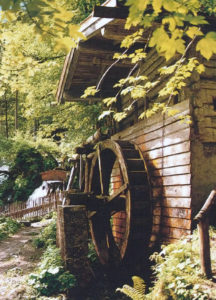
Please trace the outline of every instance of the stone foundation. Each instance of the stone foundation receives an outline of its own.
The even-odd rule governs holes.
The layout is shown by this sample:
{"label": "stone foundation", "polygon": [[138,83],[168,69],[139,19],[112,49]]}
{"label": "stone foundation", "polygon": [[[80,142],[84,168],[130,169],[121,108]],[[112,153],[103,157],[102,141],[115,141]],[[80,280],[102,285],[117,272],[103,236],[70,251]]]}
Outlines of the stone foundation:
{"label": "stone foundation", "polygon": [[77,205],[72,205],[68,206],[58,206],[57,236],[57,243],[61,250],[61,255],[64,261],[66,270],[76,276],[77,280],[78,286],[82,287],[86,287],[92,278],[92,274],[87,257],[88,251],[88,220],[85,206]]}

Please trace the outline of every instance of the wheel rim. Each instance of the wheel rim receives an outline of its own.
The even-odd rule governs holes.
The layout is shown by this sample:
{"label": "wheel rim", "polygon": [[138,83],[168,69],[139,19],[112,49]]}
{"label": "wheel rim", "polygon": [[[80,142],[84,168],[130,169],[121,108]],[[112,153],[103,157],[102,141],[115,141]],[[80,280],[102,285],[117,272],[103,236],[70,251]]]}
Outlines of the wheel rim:
{"label": "wheel rim", "polygon": [[136,215],[137,211],[136,204],[142,200],[137,201],[137,186],[140,192],[143,187],[147,187],[147,199],[148,204],[145,208],[151,217],[151,204],[150,187],[145,165],[143,163],[143,168],[139,174],[142,177],[137,176],[136,171],[131,171],[133,168],[132,164],[142,161],[138,151],[133,144],[126,141],[114,141],[108,140],[101,143],[92,161],[90,176],[89,190],[95,194],[99,201],[102,201],[103,205],[101,210],[99,209],[90,219],[90,227],[93,240],[97,253],[102,264],[117,264],[127,259],[132,255],[138,244],[146,247],[149,240],[150,222],[147,229],[148,233],[145,234],[145,238],[141,238],[142,243],[137,243],[137,239],[133,237],[138,228],[136,224]]}

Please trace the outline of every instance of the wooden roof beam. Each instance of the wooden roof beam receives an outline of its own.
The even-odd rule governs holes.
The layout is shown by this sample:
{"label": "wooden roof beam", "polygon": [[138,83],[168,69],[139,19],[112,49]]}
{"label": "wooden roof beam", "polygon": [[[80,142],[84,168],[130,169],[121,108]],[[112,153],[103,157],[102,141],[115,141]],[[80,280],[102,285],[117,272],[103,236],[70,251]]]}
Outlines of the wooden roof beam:
{"label": "wooden roof beam", "polygon": [[63,97],[63,99],[67,102],[77,102],[88,103],[92,103],[101,102],[102,100],[102,98],[100,97],[89,97],[87,98],[75,97],[68,91],[69,92],[64,92]]}
{"label": "wooden roof beam", "polygon": [[103,54],[103,56],[108,54],[112,56],[117,50],[115,50],[113,44],[105,40],[104,41],[94,39],[96,40],[90,40],[83,42],[82,41],[79,45],[79,51],[82,53],[95,54],[93,55],[97,56],[97,54]]}
{"label": "wooden roof beam", "polygon": [[[105,39],[112,40],[120,42],[128,35],[130,35],[136,32],[138,28],[127,30],[123,28],[120,28],[120,30],[117,26],[113,25],[114,26],[108,26],[101,29],[101,34]],[[148,38],[142,37],[136,42],[145,43],[146,43]]]}
{"label": "wooden roof beam", "polygon": [[129,11],[128,7],[117,7],[99,6],[95,6],[93,12],[93,17],[107,18],[122,19],[126,19],[128,16]]}
{"label": "wooden roof beam", "polygon": [[[101,59],[102,58],[93,57],[91,61],[83,61],[79,62],[79,66],[84,66],[88,67],[91,62],[91,66],[109,66],[115,62],[115,59],[105,59],[107,58]],[[131,60],[127,59],[124,59],[116,64],[116,67],[123,68],[129,67],[128,68],[132,67],[133,63],[132,65]]]}

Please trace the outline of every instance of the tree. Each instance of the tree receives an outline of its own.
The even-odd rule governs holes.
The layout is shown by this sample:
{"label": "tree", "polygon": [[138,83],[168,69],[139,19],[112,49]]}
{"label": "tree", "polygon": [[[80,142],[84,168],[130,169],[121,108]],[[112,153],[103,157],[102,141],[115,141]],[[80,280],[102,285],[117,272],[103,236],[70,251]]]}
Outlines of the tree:
{"label": "tree", "polygon": [[13,201],[26,201],[32,193],[42,182],[41,178],[40,173],[48,168],[53,168],[57,166],[57,161],[50,155],[44,158],[39,151],[34,148],[28,146],[24,146],[17,151],[13,164],[10,169],[8,173],[8,177],[0,186],[0,199],[2,202]]}
{"label": "tree", "polygon": [[[100,109],[100,105],[89,107],[85,105],[73,104],[66,104],[60,108],[55,101],[55,94],[65,54],[65,47],[59,47],[60,43],[53,35],[44,31],[44,22],[53,29],[53,25],[56,31],[59,30],[50,18],[47,21],[45,11],[51,5],[49,16],[53,16],[58,12],[64,10],[68,12],[72,11],[76,11],[76,22],[80,21],[92,7],[92,5],[99,1],[91,0],[87,6],[85,1],[61,1],[61,4],[57,1],[26,1],[24,6],[20,5],[18,0],[15,4],[12,0],[10,5],[6,5],[4,1],[0,1],[4,12],[4,17],[8,21],[2,24],[1,49],[1,61],[0,70],[1,82],[0,95],[2,99],[1,103],[5,106],[4,96],[7,95],[8,131],[7,136],[11,137],[16,136],[14,128],[18,120],[18,130],[22,133],[28,132],[36,139],[46,138],[46,141],[58,140],[58,144],[62,151],[62,156],[65,156],[67,152],[71,153],[73,147],[83,139],[89,136],[94,131],[96,122]],[[35,12],[33,20],[28,16],[34,7],[41,18],[37,19],[37,15]],[[68,33],[67,25],[73,25],[73,17],[69,22],[66,17],[67,23],[64,28],[66,36]],[[5,133],[5,115],[2,119],[4,122],[1,133]],[[78,26],[72,27],[76,31],[79,27]],[[18,112],[16,105],[18,97]],[[12,13],[12,20],[8,19]],[[73,119],[70,117],[73,113]],[[70,14],[70,18],[74,16]]]}

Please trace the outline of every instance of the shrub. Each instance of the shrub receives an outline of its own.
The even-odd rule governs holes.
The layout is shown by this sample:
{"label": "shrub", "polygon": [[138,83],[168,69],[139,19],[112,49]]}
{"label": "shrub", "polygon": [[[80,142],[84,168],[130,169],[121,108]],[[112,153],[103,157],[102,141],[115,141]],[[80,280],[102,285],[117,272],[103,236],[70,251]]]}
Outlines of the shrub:
{"label": "shrub", "polygon": [[63,292],[67,289],[75,286],[76,282],[75,276],[69,273],[64,271],[63,264],[60,254],[60,250],[54,245],[50,245],[45,251],[43,255],[42,260],[40,263],[38,268],[35,273],[30,274],[29,279],[29,284],[33,286],[33,287],[38,293],[38,295],[50,296],[56,293]]}
{"label": "shrub", "polygon": [[13,234],[18,231],[18,230],[21,226],[21,224],[15,220],[9,217],[0,217],[0,240],[1,240],[7,237],[11,234]]}
{"label": "shrub", "polygon": [[74,275],[70,274],[68,271],[64,271],[63,262],[60,254],[60,250],[56,246],[56,214],[53,214],[53,218],[51,223],[41,231],[39,237],[33,240],[33,243],[37,248],[42,247],[46,249],[39,264],[35,272],[29,275],[29,284],[35,289],[39,296],[49,296],[58,293],[63,292],[69,288],[74,287],[76,283],[76,279]]}
{"label": "shrub", "polygon": [[56,243],[56,214],[53,218],[52,222],[42,230],[39,236],[33,240],[33,245],[37,248],[41,248],[46,247],[50,245],[55,245]]}
{"label": "shrub", "polygon": [[98,261],[98,257],[96,252],[95,247],[92,241],[90,240],[88,244],[88,254],[87,256],[91,263],[93,263],[93,264],[97,262]]}
{"label": "shrub", "polygon": [[[172,299],[176,300],[215,299],[211,294],[212,293],[211,289],[206,289],[207,284],[205,277],[201,274],[199,254],[199,239],[196,230],[193,235],[188,237],[174,244],[171,244],[167,246],[163,246],[161,253],[154,253],[150,258],[156,262],[153,268],[155,275],[155,283],[148,294],[140,293],[139,286],[135,281],[134,287],[126,285],[116,290],[128,295],[131,299],[138,300],[158,300],[156,299],[164,300],[168,300]],[[216,237],[216,230],[211,229],[210,232],[213,239]],[[213,264],[215,258],[213,252],[212,258]]]}

